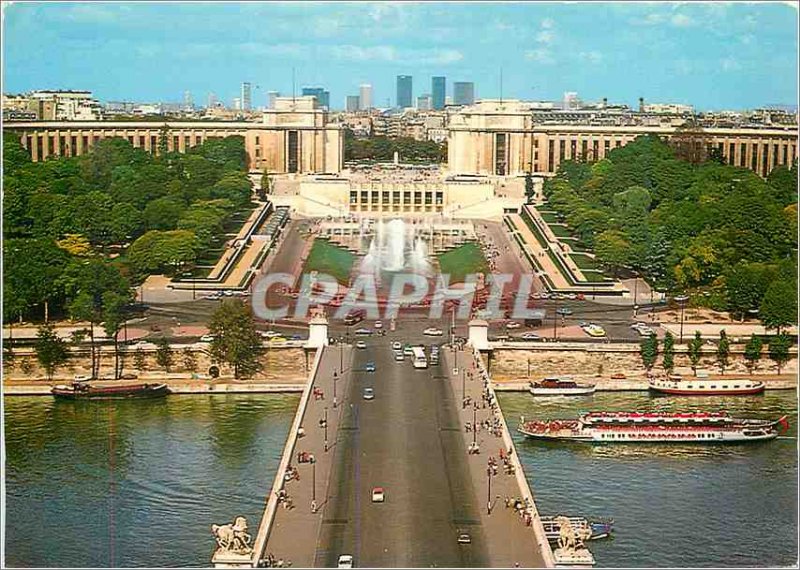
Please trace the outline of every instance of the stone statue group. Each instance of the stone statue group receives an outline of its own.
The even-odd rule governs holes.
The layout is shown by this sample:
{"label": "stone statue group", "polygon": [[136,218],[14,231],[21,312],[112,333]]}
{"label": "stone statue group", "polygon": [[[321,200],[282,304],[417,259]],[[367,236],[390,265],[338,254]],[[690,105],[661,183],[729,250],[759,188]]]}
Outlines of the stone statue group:
{"label": "stone statue group", "polygon": [[244,555],[251,554],[253,550],[250,545],[251,539],[251,535],[247,533],[248,528],[246,520],[243,516],[238,516],[234,522],[222,525],[212,525],[211,528],[220,551]]}

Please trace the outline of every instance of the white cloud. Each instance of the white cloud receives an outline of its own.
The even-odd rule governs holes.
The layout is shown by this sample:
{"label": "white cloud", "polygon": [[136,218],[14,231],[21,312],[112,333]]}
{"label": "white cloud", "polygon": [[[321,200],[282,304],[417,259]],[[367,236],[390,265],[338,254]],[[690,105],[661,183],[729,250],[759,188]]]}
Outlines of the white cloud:
{"label": "white cloud", "polygon": [[370,61],[374,60],[383,61],[394,61],[396,58],[396,50],[390,46],[376,46],[364,47],[353,45],[339,45],[330,47],[330,53],[333,58],[351,61]]}
{"label": "white cloud", "polygon": [[554,20],[550,18],[545,18],[541,23],[541,27],[544,29],[549,29],[553,28],[554,24]]}
{"label": "white cloud", "polygon": [[599,51],[594,50],[587,52],[580,52],[579,55],[580,59],[587,61],[591,63],[598,63],[603,59],[603,55]]}
{"label": "white cloud", "polygon": [[684,14],[676,14],[671,17],[670,22],[674,26],[681,27],[685,27],[693,25],[695,23],[693,19],[688,16]]}
{"label": "white cloud", "polygon": [[556,63],[550,50],[543,48],[537,48],[539,49],[529,50],[524,53],[525,59],[531,61],[545,65],[550,65]]}
{"label": "white cloud", "polygon": [[720,60],[720,65],[724,71],[735,71],[741,69],[741,65],[738,60],[730,56],[727,57]]}
{"label": "white cloud", "polygon": [[555,33],[550,30],[542,30],[536,34],[535,38],[537,42],[547,44],[552,43],[555,38]]}

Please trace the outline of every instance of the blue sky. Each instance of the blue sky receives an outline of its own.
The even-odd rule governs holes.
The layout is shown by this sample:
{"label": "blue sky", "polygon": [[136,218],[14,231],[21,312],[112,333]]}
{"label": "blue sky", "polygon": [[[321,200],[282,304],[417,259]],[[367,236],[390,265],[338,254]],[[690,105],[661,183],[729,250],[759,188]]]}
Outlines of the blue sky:
{"label": "blue sky", "polygon": [[93,3],[27,3],[4,6],[4,91],[15,92],[43,88],[90,89],[102,100],[180,101],[186,89],[202,104],[211,90],[229,104],[243,80],[254,83],[254,105],[264,105],[269,89],[291,94],[293,66],[298,86],[323,85],[331,91],[332,107],[342,107],[345,95],[358,93],[359,83],[373,83],[375,104],[395,103],[395,75],[410,74],[414,77],[414,96],[430,91],[430,76],[446,75],[450,96],[453,81],[475,81],[477,97],[487,98],[500,96],[500,66],[503,70],[504,98],[561,99],[565,91],[577,91],[582,99],[636,104],[639,95],[650,101],[691,103],[700,109],[731,109],[797,102],[798,41],[795,8],[787,4],[557,3],[229,3],[219,4],[175,3],[153,4]]}

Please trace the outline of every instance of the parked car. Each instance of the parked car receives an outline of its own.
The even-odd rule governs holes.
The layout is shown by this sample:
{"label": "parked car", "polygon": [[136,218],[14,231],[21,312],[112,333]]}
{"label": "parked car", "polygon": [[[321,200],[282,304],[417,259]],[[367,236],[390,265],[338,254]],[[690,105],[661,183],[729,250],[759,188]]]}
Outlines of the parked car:
{"label": "parked car", "polygon": [[371,329],[363,328],[359,328],[354,331],[354,334],[358,336],[367,336],[372,335],[372,331]]}
{"label": "parked car", "polygon": [[402,350],[402,344],[398,341],[394,341],[391,346],[393,350]]}
{"label": "parked car", "polygon": [[457,539],[458,544],[470,544],[471,542],[471,537],[469,533],[459,533]]}
{"label": "parked car", "polygon": [[440,329],[432,327],[428,328],[426,328],[423,332],[424,335],[431,336],[442,336],[444,332]]}
{"label": "parked car", "polygon": [[558,314],[562,316],[567,316],[573,314],[573,310],[568,307],[559,307],[556,312]]}
{"label": "parked car", "polygon": [[367,345],[366,344],[363,340],[360,340],[356,342],[356,348],[359,349],[366,349]]}
{"label": "parked car", "polygon": [[507,329],[514,329],[519,328],[521,327],[520,323],[514,321],[510,321],[505,324]]}
{"label": "parked car", "polygon": [[368,372],[374,372],[376,371],[376,367],[374,362],[367,362],[365,366],[365,371]]}
{"label": "parked car", "polygon": [[201,342],[211,342],[213,341],[215,337],[213,335],[209,334],[206,334],[200,337],[200,339]]}
{"label": "parked car", "polygon": [[337,568],[342,569],[352,569],[354,566],[353,559],[353,555],[339,555],[338,561]]}
{"label": "parked car", "polygon": [[398,351],[394,352],[394,360],[397,362],[401,362],[405,360],[405,356],[402,351]]}
{"label": "parked car", "polygon": [[539,338],[541,337],[537,334],[532,332],[527,332],[522,334],[519,338],[522,340],[527,341],[533,341],[541,339]]}
{"label": "parked car", "polygon": [[382,321],[378,320],[379,321],[375,321],[374,326],[375,329],[381,329],[383,328],[383,324]]}
{"label": "parked car", "polygon": [[372,503],[381,502],[381,503],[385,501],[385,492],[383,487],[374,487],[372,490]]}
{"label": "parked car", "polygon": [[363,389],[363,393],[362,393],[364,401],[365,400],[373,400],[374,398],[374,389],[370,387],[367,387]]}

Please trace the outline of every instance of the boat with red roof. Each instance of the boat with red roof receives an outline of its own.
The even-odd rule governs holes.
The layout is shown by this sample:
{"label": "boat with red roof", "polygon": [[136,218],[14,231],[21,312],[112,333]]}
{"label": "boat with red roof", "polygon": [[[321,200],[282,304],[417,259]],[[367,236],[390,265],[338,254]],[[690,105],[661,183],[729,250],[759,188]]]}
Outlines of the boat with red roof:
{"label": "boat with red roof", "polygon": [[773,420],[735,418],[724,412],[643,413],[633,412],[588,412],[577,419],[566,420],[526,421],[522,417],[517,431],[530,438],[544,440],[559,440],[612,443],[649,442],[733,443],[772,440],[789,428],[786,416]]}

